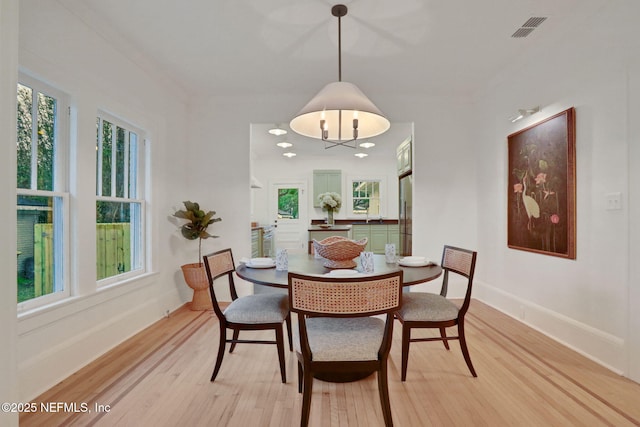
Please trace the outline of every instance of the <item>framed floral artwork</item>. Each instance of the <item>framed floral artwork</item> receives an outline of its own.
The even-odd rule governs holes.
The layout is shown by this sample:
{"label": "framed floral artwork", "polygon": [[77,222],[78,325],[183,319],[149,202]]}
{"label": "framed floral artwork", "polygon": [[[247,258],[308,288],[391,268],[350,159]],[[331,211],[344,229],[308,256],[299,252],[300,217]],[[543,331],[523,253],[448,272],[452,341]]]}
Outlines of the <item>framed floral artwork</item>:
{"label": "framed floral artwork", "polygon": [[572,259],[576,259],[576,189],[575,166],[575,111],[573,107],[508,136],[508,231],[507,236],[509,248]]}

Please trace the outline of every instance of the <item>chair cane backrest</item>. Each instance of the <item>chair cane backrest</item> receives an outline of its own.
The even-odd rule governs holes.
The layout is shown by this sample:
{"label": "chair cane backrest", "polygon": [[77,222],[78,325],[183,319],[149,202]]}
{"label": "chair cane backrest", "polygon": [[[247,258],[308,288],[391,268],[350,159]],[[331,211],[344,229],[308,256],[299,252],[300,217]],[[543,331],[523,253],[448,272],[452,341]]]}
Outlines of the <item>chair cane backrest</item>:
{"label": "chair cane backrest", "polygon": [[390,274],[366,277],[336,278],[303,275],[294,273],[289,274],[289,301],[291,311],[304,314],[319,314],[337,317],[353,317],[380,314],[396,311],[401,306],[402,288],[402,270]]}
{"label": "chair cane backrest", "polygon": [[444,271],[443,283],[441,293],[441,295],[446,297],[448,285],[449,272],[457,273],[467,278],[467,287],[463,304],[460,309],[461,315],[464,315],[470,303],[473,280],[477,255],[477,252],[451,246],[445,246],[443,252],[441,265]]}
{"label": "chair cane backrest", "polygon": [[386,313],[385,332],[378,353],[380,355],[388,355],[391,346],[394,312],[400,308],[402,300],[402,286],[403,272],[400,270],[395,272],[377,276],[342,278],[334,278],[319,276],[309,276],[290,272],[288,276],[289,294],[289,306],[291,311],[298,313],[298,319],[301,349],[305,358],[312,359],[306,328],[306,316],[339,317],[366,317]]}
{"label": "chair cane backrest", "polygon": [[209,288],[214,310],[219,319],[223,317],[223,313],[218,304],[213,284],[216,279],[227,274],[232,299],[234,300],[238,298],[235,286],[233,275],[235,268],[233,257],[231,249],[225,249],[203,256],[204,263],[209,282]]}
{"label": "chair cane backrest", "polygon": [[444,248],[442,260],[442,267],[467,277],[472,276],[475,265],[475,253],[471,251],[449,246],[445,246]]}

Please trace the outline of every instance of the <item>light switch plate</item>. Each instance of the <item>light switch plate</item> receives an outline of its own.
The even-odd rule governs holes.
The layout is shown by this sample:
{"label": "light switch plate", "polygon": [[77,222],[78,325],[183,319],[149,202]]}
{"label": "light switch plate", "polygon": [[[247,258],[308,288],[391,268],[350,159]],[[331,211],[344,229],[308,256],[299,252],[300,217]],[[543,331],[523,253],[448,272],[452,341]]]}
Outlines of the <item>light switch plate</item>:
{"label": "light switch plate", "polygon": [[615,192],[613,193],[608,193],[606,196],[606,210],[618,210],[622,209],[621,197],[621,193],[619,192]]}

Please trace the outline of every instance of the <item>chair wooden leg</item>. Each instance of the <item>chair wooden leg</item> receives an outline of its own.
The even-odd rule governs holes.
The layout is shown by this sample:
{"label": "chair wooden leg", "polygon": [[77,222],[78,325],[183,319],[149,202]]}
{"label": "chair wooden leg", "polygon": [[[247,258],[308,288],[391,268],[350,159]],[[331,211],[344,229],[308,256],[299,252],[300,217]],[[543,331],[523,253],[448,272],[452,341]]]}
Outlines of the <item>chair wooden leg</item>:
{"label": "chair wooden leg", "polygon": [[298,363],[298,393],[302,393],[303,387],[303,373],[302,364],[299,360]]}
{"label": "chair wooden leg", "polygon": [[307,427],[309,423],[310,407],[312,394],[313,384],[313,378],[312,374],[309,369],[303,369],[303,398],[301,420],[300,427]]}
{"label": "chair wooden leg", "polygon": [[447,350],[451,350],[450,349],[447,338],[446,332],[446,328],[439,328],[440,330],[440,334],[444,345]]}
{"label": "chair wooden leg", "polygon": [[219,346],[218,353],[214,370],[210,380],[212,383],[215,379],[220,369],[221,365],[224,355],[226,343],[226,326],[221,323],[220,326],[220,333]]}
{"label": "chair wooden leg", "polygon": [[[239,336],[239,331],[238,329],[234,329],[233,331],[232,340],[237,340]],[[235,348],[236,344],[236,342],[232,342],[231,346],[230,347],[229,353],[232,353]]]}
{"label": "chair wooden leg", "polygon": [[458,330],[459,340],[462,352],[467,365],[473,377],[477,377],[477,375],[471,361],[467,346],[465,337],[464,332],[464,324],[461,320],[458,326]]}
{"label": "chair wooden leg", "polygon": [[276,343],[279,361],[280,369],[281,373],[282,383],[286,383],[285,357],[284,354],[284,339],[282,325],[278,325],[275,329],[276,337]]}
{"label": "chair wooden leg", "polygon": [[387,368],[387,362],[388,361],[384,360],[378,373],[378,384],[379,392],[383,415],[386,427],[390,427],[394,425],[393,424],[390,404],[389,395],[388,385]]}
{"label": "chair wooden leg", "polygon": [[401,374],[401,381],[405,381],[407,372],[408,362],[408,358],[410,342],[411,332],[411,328],[404,324],[403,323],[402,330],[402,351]]}
{"label": "chair wooden leg", "polygon": [[287,329],[288,340],[289,348],[290,351],[293,351],[292,340],[292,331],[291,318],[291,314],[289,311],[289,313],[285,320],[286,325]]}

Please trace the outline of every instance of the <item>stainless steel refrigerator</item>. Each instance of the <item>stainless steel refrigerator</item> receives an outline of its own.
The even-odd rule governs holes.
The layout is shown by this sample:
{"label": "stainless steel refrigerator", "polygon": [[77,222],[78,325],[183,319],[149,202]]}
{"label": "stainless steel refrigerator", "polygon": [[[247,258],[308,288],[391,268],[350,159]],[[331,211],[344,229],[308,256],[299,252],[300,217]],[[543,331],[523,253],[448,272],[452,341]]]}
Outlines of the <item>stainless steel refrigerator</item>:
{"label": "stainless steel refrigerator", "polygon": [[400,244],[399,253],[400,256],[408,256],[412,254],[412,175],[410,172],[399,177],[399,240]]}

